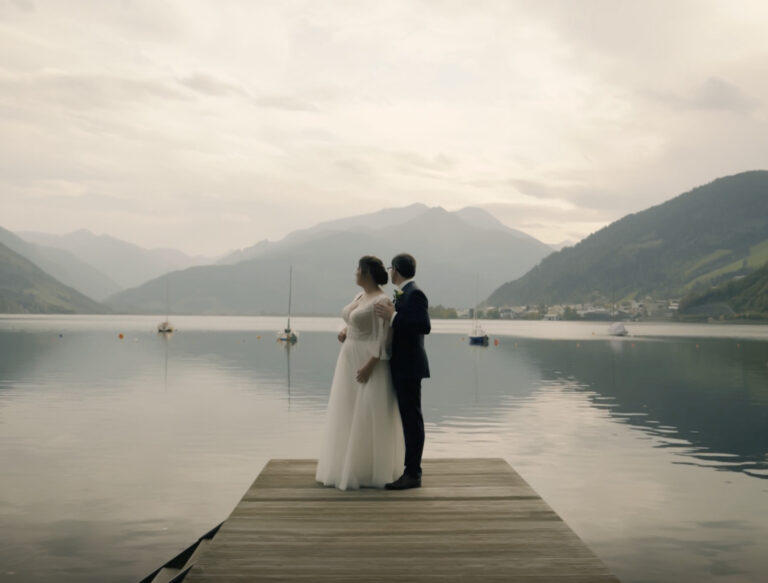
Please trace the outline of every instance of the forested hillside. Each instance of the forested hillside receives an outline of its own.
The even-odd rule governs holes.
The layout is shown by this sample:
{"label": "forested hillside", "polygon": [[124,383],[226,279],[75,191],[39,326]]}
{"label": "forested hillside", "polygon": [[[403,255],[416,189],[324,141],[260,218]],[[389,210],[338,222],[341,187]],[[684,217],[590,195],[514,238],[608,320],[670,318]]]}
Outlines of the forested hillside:
{"label": "forested hillside", "polygon": [[697,319],[710,317],[728,319],[751,319],[768,320],[768,262],[763,267],[744,277],[735,279],[715,287],[705,292],[689,295],[681,302],[679,312],[681,319]]}
{"label": "forested hillside", "polygon": [[738,275],[745,275],[763,265],[768,258],[768,171],[754,171],[719,179],[644,211],[627,216],[595,233],[576,245],[552,254],[522,277],[501,286],[486,301],[491,305],[504,305],[572,303],[643,298],[648,295],[658,298],[682,297],[688,293],[702,291]]}

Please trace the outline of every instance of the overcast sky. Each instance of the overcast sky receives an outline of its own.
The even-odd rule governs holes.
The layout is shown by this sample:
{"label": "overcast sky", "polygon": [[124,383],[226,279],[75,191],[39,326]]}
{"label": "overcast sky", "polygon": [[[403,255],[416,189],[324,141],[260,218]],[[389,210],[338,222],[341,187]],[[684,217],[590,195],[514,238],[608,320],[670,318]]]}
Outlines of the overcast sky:
{"label": "overcast sky", "polygon": [[768,166],[768,4],[763,0],[566,1],[380,1],[318,2],[207,0],[0,0],[0,227],[60,233],[84,228],[150,247],[174,247],[190,253],[210,255],[272,239],[320,221],[418,202],[453,210],[472,205],[491,210],[503,222],[549,243],[578,240],[628,213],[642,210],[721,176]]}

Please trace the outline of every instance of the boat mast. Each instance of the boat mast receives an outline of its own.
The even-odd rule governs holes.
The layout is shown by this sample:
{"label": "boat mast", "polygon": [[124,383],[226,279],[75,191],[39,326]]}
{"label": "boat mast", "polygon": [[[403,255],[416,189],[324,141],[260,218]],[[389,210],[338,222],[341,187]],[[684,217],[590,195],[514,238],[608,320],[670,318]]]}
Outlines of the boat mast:
{"label": "boat mast", "polygon": [[288,312],[287,325],[286,332],[290,332],[290,320],[291,312],[292,290],[292,264],[289,269],[289,289],[288,308]]}
{"label": "boat mast", "polygon": [[475,335],[479,334],[478,312],[479,304],[479,272],[476,276],[476,280],[475,299],[476,301],[473,312],[473,329],[472,334]]}

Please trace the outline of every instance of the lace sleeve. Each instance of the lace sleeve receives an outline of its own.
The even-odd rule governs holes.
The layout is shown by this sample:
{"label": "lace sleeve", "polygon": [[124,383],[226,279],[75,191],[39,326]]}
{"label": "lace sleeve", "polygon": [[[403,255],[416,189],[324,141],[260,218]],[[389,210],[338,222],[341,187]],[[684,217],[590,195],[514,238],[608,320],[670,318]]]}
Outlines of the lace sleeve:
{"label": "lace sleeve", "polygon": [[[390,323],[382,318],[376,316],[375,312],[372,308],[371,312],[372,324],[372,331],[369,350],[372,356],[381,360],[389,360],[390,356],[391,342],[391,328]],[[377,303],[383,300],[376,300]]]}

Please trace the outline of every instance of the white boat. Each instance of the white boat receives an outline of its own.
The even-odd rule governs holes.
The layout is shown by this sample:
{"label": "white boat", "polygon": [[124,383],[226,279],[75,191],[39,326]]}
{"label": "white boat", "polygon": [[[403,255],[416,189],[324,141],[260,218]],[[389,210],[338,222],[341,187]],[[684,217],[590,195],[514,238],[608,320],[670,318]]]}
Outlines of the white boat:
{"label": "white boat", "polygon": [[288,309],[287,324],[285,328],[282,332],[278,332],[278,341],[284,343],[288,346],[296,344],[298,337],[297,333],[292,330],[290,321],[291,317],[292,289],[292,265],[289,270],[289,290]]}
{"label": "white boat", "polygon": [[623,323],[621,322],[613,322],[609,327],[608,331],[609,335],[614,336],[627,336],[628,332]]}

